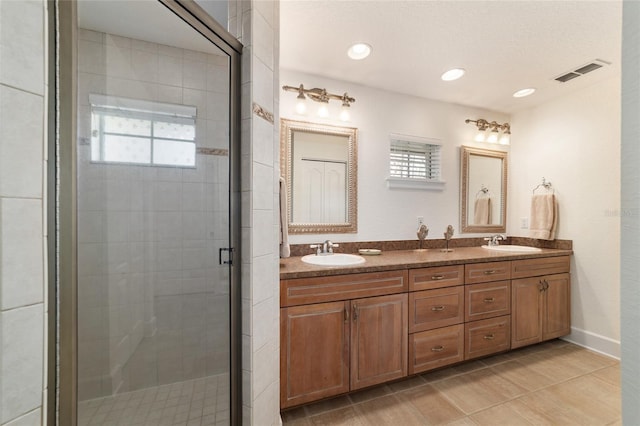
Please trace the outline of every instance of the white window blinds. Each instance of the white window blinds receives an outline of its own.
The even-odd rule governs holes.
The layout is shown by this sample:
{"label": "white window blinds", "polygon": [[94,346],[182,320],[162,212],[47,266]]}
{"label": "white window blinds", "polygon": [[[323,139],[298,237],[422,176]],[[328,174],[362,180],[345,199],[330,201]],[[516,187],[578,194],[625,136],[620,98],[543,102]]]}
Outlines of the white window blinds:
{"label": "white window blinds", "polygon": [[440,156],[441,146],[439,145],[400,140],[392,140],[390,151],[390,176],[397,178],[419,179],[426,180],[439,180],[440,176],[441,154]]}

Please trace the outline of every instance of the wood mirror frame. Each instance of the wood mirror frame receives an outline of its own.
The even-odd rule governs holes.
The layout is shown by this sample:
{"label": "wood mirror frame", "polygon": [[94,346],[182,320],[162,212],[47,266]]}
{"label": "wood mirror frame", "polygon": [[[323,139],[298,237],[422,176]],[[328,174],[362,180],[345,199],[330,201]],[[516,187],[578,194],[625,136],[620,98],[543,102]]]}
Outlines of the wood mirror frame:
{"label": "wood mirror frame", "polygon": [[[492,150],[462,146],[461,151],[460,217],[461,227],[461,233],[506,233],[506,211],[507,189],[507,160],[508,153],[504,151]],[[500,160],[500,164],[495,164],[498,169],[494,171],[497,176],[495,180],[499,181],[500,186],[499,197],[500,195],[499,207],[497,214],[492,216],[499,218],[499,223],[483,225],[474,224],[470,216],[474,213],[469,206],[471,201],[476,199],[476,193],[486,182],[469,182],[473,173],[470,170],[473,157],[495,159]],[[495,188],[488,190],[493,191],[494,197],[498,195]]]}
{"label": "wood mirror frame", "polygon": [[[288,233],[293,234],[357,233],[357,128],[334,126],[330,125],[281,119],[280,130],[280,153],[281,175],[285,179],[287,191],[288,209],[287,215]],[[347,145],[346,166],[346,221],[336,223],[303,221],[299,222],[293,222],[293,202],[296,196],[293,179],[294,171],[293,156],[296,133],[316,134],[318,135],[344,137]]]}

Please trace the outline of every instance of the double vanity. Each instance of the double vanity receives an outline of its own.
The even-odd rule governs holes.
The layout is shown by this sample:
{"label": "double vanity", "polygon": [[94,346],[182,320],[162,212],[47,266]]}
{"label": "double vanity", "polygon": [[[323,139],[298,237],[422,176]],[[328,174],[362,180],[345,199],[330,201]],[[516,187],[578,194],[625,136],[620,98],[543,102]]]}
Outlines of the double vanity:
{"label": "double vanity", "polygon": [[384,251],[380,256],[367,256],[364,263],[341,266],[323,266],[302,262],[300,256],[280,260],[281,408],[286,408],[349,392],[446,366],[559,337],[570,333],[570,250],[506,248],[458,247],[452,252],[443,252],[437,249]]}

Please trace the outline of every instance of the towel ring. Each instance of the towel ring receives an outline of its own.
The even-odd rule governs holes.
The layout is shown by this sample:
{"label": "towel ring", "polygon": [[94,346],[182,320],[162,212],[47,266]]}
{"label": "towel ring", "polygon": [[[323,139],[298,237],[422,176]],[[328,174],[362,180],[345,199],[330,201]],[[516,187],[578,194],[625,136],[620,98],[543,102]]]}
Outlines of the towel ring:
{"label": "towel ring", "polygon": [[491,194],[489,189],[483,185],[480,190],[476,193],[476,197],[474,198],[478,199],[481,195],[481,194],[487,196],[487,197]]}
{"label": "towel ring", "polygon": [[547,182],[543,176],[542,183],[538,184],[533,190],[532,193],[535,194],[536,190],[542,187],[546,190],[551,192],[553,195],[555,192],[551,182]]}

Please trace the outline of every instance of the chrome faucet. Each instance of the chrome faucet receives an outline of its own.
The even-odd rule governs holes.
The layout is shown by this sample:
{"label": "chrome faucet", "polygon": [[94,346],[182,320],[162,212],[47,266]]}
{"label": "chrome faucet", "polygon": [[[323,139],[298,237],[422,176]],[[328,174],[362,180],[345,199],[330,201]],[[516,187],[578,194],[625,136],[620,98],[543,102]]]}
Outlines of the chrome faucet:
{"label": "chrome faucet", "polygon": [[507,239],[506,235],[498,234],[483,239],[488,242],[487,246],[497,246],[499,245],[499,241],[503,241]]}
{"label": "chrome faucet", "polygon": [[316,255],[326,255],[333,254],[333,248],[335,247],[339,247],[339,244],[333,243],[333,242],[329,240],[325,240],[323,243],[310,245],[310,248],[315,249],[316,249]]}

